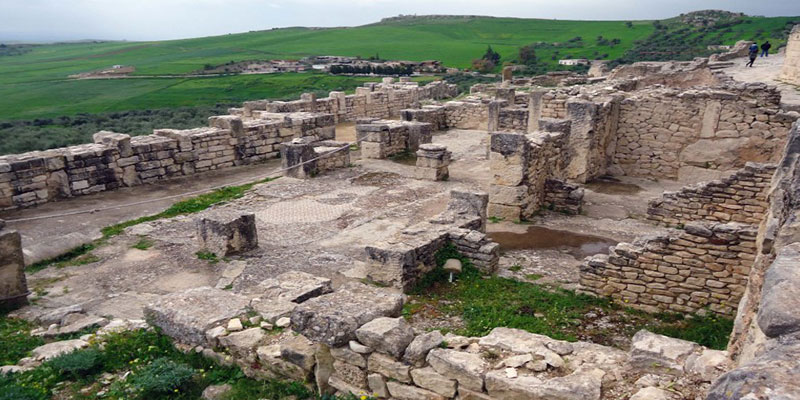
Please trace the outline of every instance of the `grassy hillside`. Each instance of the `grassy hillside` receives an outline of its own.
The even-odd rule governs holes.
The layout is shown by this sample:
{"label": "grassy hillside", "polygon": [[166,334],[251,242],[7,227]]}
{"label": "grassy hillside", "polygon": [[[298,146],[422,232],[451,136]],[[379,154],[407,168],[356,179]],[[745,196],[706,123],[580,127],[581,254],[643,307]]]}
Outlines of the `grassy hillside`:
{"label": "grassy hillside", "polygon": [[[220,103],[232,103],[250,99],[295,97],[304,91],[351,90],[367,79],[313,74],[258,75],[193,78],[169,76],[200,70],[204,65],[255,59],[296,59],[311,55],[371,56],[378,54],[381,58],[415,60],[438,59],[448,66],[463,68],[482,55],[490,44],[501,56],[501,62],[516,60],[519,47],[538,42],[536,53],[542,70],[554,66],[559,58],[578,57],[635,61],[653,52],[646,47],[656,41],[669,48],[682,25],[680,21],[671,23],[668,40],[663,40],[664,32],[657,30],[652,21],[576,21],[478,17],[393,18],[376,24],[350,28],[290,28],[174,41],[81,43],[33,46],[21,52],[0,53],[0,121],[29,120],[121,111],[196,106],[210,107]],[[781,31],[789,20],[800,18],[765,18],[747,17],[750,22],[737,25],[716,36],[707,33],[703,40],[718,40],[722,44],[731,44],[740,39],[771,38],[776,45],[781,43],[771,36]],[[116,64],[133,65],[139,78],[108,80],[69,80],[69,75],[110,67]],[[14,140],[20,129],[4,134],[0,124],[0,140]],[[16,150],[42,147],[30,143],[25,146],[7,146]],[[640,53],[632,54],[631,49],[641,49]],[[697,48],[706,46],[698,41]]]}

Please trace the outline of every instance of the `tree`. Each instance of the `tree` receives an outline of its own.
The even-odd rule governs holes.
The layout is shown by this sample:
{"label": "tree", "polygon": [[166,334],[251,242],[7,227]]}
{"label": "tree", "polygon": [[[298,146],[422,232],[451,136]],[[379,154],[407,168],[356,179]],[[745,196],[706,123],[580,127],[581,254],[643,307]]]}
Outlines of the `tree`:
{"label": "tree", "polygon": [[490,62],[495,65],[500,61],[501,56],[491,48],[490,44],[487,49],[485,54],[483,55],[482,59]]}
{"label": "tree", "polygon": [[633,28],[633,26],[632,22],[628,21],[624,23],[627,28]]}
{"label": "tree", "polygon": [[532,44],[526,46],[520,47],[518,56],[520,63],[527,65],[535,64],[537,60],[536,57],[535,48],[536,47]]}
{"label": "tree", "polygon": [[496,64],[491,61],[481,58],[483,59],[476,59],[472,61],[472,68],[477,71],[484,73],[490,72],[495,69]]}

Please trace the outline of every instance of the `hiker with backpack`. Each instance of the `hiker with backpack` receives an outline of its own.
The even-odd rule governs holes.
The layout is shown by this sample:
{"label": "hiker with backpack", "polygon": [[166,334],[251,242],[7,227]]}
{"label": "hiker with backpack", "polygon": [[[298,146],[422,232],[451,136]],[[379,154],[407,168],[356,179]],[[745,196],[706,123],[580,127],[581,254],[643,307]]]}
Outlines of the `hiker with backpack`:
{"label": "hiker with backpack", "polygon": [[745,66],[752,67],[754,62],[758,55],[759,47],[754,41],[749,48],[749,62]]}

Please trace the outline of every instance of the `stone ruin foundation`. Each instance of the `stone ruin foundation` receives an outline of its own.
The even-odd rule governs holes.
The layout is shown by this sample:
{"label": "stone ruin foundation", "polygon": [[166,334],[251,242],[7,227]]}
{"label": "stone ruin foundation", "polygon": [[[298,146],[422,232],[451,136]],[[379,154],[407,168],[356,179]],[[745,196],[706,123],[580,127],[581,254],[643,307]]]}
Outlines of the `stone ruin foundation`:
{"label": "stone ruin foundation", "polygon": [[[606,78],[582,78],[579,86],[566,74],[534,79],[507,78],[500,86],[477,85],[466,98],[421,106],[421,102],[453,97],[454,87],[439,83],[419,87],[408,82],[367,84],[350,97],[338,91],[321,100],[309,94],[294,102],[253,101],[209,121],[209,127],[178,131],[163,129],[142,138],[101,131],[90,145],[0,158],[0,205],[11,208],[280,157],[287,172],[286,194],[261,190],[199,218],[193,244],[222,255],[240,253],[259,261],[238,260],[241,274],[261,281],[247,287],[231,279],[156,296],[144,309],[145,318],[185,348],[225,364],[238,365],[250,377],[290,379],[312,383],[320,393],[351,394],[400,399],[676,399],[680,396],[706,399],[800,398],[796,370],[800,321],[796,315],[800,283],[794,270],[800,256],[797,229],[800,114],[782,109],[779,90],[766,85],[734,82],[703,59],[685,63],[640,64],[619,68]],[[656,233],[620,243],[579,263],[577,290],[649,312],[710,313],[736,318],[728,350],[712,350],[691,342],[642,331],[636,332],[627,351],[583,341],[566,342],[516,329],[497,327],[480,338],[418,329],[401,316],[407,295],[436,266],[435,253],[451,244],[486,275],[501,270],[501,246],[486,232],[488,219],[516,222],[535,219],[580,220],[593,195],[583,184],[608,176],[668,180],[690,184],[650,200],[640,221]],[[372,239],[346,255],[315,254],[315,262],[356,258],[363,278],[333,279],[292,268],[265,277],[257,274],[269,268],[258,245],[256,223],[271,229],[280,224],[263,216],[316,224],[316,231],[283,232],[289,237],[380,221]],[[418,158],[406,188],[388,172],[385,158],[414,151]],[[359,150],[335,151],[335,123],[355,122]],[[393,196],[422,196],[437,192],[450,193],[407,215]],[[76,328],[60,314],[82,314],[82,308],[38,317],[55,322],[50,336]],[[369,221],[362,215],[347,215],[343,209],[368,202],[385,213]],[[485,169],[487,176],[452,182],[461,168]],[[364,175],[347,174],[352,157],[374,168]],[[387,178],[376,186],[351,188],[367,175]],[[461,130],[481,138],[474,147],[462,146]],[[275,199],[282,196],[303,206],[298,214]],[[446,147],[435,142],[448,130],[457,131]],[[564,85],[547,89],[535,85],[545,79]],[[334,240],[311,238],[303,246]],[[87,315],[82,323],[106,324]],[[315,202],[300,197],[320,191]],[[308,204],[325,209],[316,216]]]}

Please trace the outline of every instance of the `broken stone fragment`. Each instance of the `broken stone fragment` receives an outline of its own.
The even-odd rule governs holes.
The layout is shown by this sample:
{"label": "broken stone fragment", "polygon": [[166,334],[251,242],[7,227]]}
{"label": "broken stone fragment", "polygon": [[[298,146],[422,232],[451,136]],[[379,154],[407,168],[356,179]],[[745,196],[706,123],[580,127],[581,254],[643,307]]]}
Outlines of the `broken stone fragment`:
{"label": "broken stone fragment", "polygon": [[239,332],[235,332],[228,335],[219,337],[218,340],[221,346],[227,349],[230,354],[240,358],[249,359],[255,359],[255,349],[264,342],[266,335],[262,329],[258,328],[250,328]]}
{"label": "broken stone fragment", "polygon": [[602,380],[605,374],[602,370],[598,369],[581,370],[566,376],[544,379],[533,376],[518,376],[514,378],[508,377],[505,371],[501,370],[490,371],[486,375],[486,389],[492,399],[549,399],[574,400],[599,400],[601,396]]}
{"label": "broken stone fragment", "polygon": [[246,308],[249,302],[247,298],[223,290],[206,287],[201,287],[163,296],[153,303],[145,307],[144,312],[147,321],[152,325],[161,328],[163,333],[182,343],[197,345],[205,342],[205,332],[214,327],[225,324],[231,319],[246,313]]}
{"label": "broken stone fragment", "polygon": [[227,326],[227,331],[232,332],[237,332],[242,330],[243,329],[243,325],[240,319],[238,318],[234,318],[230,320],[229,319]]}
{"label": "broken stone fragment", "polygon": [[631,395],[630,400],[670,400],[672,395],[668,392],[662,389],[654,387],[647,387],[637,391],[632,397]]}
{"label": "broken stone fragment", "polygon": [[652,333],[645,330],[641,330],[633,336],[630,354],[630,364],[635,367],[647,371],[655,373],[684,373],[684,364],[688,357],[696,351],[700,350],[700,346],[695,343]]}
{"label": "broken stone fragment", "polygon": [[49,343],[35,348],[31,352],[32,358],[36,360],[48,360],[64,354],[66,354],[78,349],[88,347],[89,343],[83,340],[77,339],[72,340],[68,340]]}
{"label": "broken stone fragment", "polygon": [[423,334],[417,335],[407,347],[404,354],[403,359],[406,362],[413,365],[422,366],[429,351],[440,346],[444,339],[439,331],[433,331]]}
{"label": "broken stone fragment", "polygon": [[296,303],[283,299],[276,298],[268,299],[257,298],[250,301],[250,307],[262,317],[266,321],[272,324],[274,324],[279,318],[291,316],[292,311],[297,307],[297,303]]}
{"label": "broken stone fragment", "polygon": [[255,218],[255,214],[245,214],[243,215],[225,215],[209,216],[198,219],[196,223],[200,247],[221,257],[249,251],[258,247],[258,237],[256,229]]}
{"label": "broken stone fragment", "polygon": [[260,298],[270,301],[277,299],[297,303],[301,303],[311,298],[332,292],[331,280],[300,271],[289,271],[279,275],[274,278],[267,279],[258,284],[256,288],[259,292]]}
{"label": "broken stone fragment", "polygon": [[310,299],[298,306],[292,314],[291,320],[293,329],[316,342],[320,342],[333,346],[341,346],[354,339],[356,330],[367,322],[379,317],[395,317],[400,315],[403,303],[403,296],[388,290],[351,282],[344,285],[335,292]]}
{"label": "broken stone fragment", "polygon": [[351,340],[350,342],[349,340],[349,345],[350,349],[357,353],[362,354],[368,354],[372,352],[373,350],[369,347],[363,345],[363,344],[356,342],[358,341]]}
{"label": "broken stone fragment", "polygon": [[391,355],[396,358],[400,358],[407,347],[414,338],[413,330],[403,317],[395,318],[381,317],[373,320],[365,324],[356,330],[355,334],[359,341],[379,352]]}
{"label": "broken stone fragment", "polygon": [[275,327],[280,328],[286,328],[290,326],[291,324],[291,319],[287,317],[280,317],[275,323]]}
{"label": "broken stone fragment", "polygon": [[309,372],[313,369],[315,362],[316,345],[302,335],[292,335],[291,338],[282,343],[281,342],[280,350],[281,358],[296,365]]}
{"label": "broken stone fragment", "polygon": [[444,397],[433,392],[413,386],[403,384],[393,381],[388,381],[387,386],[388,390],[392,397],[399,400],[445,400]]}

